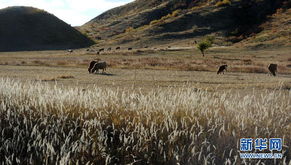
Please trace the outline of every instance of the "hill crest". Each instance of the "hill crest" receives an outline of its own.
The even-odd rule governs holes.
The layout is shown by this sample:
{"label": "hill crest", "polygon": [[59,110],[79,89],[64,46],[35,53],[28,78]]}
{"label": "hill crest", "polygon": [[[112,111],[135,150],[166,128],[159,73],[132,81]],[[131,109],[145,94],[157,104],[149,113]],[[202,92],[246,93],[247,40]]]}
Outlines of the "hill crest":
{"label": "hill crest", "polygon": [[85,47],[92,45],[94,42],[72,27],[63,21],[59,19],[53,15],[43,10],[31,7],[17,6],[5,8],[0,10],[0,23],[1,21],[0,32],[1,37],[0,40],[0,51],[9,51],[32,50],[48,50],[67,49]]}

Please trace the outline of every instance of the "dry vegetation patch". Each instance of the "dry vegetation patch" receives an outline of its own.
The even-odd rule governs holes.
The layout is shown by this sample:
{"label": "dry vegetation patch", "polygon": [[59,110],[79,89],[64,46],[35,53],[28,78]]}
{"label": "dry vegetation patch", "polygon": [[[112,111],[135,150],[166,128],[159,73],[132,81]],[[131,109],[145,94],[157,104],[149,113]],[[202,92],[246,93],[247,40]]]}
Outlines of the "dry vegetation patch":
{"label": "dry vegetation patch", "polygon": [[56,81],[62,79],[71,79],[76,78],[74,76],[70,75],[62,75],[60,76],[54,77],[50,77],[41,79],[41,81]]}
{"label": "dry vegetation patch", "polygon": [[[291,129],[290,120],[291,109],[290,105],[291,95],[290,90],[255,90],[244,95],[230,90],[217,92],[209,92],[186,87],[180,88],[157,88],[148,92],[102,88],[95,87],[89,90],[78,88],[62,88],[36,82],[29,82],[23,83],[10,79],[1,79],[0,80],[0,114],[1,118],[0,129],[2,136],[0,140],[0,155],[6,159],[1,159],[1,163],[8,164],[18,163],[29,164],[53,164],[57,163],[88,164],[127,164],[131,163],[166,164],[219,164],[228,163],[235,164],[264,162],[266,164],[290,164]],[[279,161],[267,160],[243,160],[238,157],[239,153],[238,142],[241,137],[279,137],[284,139],[283,153],[284,159]]]}

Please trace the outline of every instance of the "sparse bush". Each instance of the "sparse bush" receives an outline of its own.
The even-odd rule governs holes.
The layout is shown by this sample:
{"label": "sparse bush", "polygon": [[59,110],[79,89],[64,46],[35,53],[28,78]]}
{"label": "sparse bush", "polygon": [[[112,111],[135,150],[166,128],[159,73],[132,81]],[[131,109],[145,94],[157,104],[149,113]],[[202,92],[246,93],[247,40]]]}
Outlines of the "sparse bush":
{"label": "sparse bush", "polygon": [[252,64],[252,60],[250,59],[244,59],[243,62],[245,65],[251,65]]}
{"label": "sparse bush", "polygon": [[181,11],[181,9],[178,9],[172,12],[171,17],[174,17],[178,15]]}
{"label": "sparse bush", "polygon": [[165,20],[170,18],[175,17],[181,12],[181,9],[178,9],[176,10],[171,13],[167,15],[162,17],[160,20],[160,21]]}
{"label": "sparse bush", "polygon": [[67,61],[58,61],[57,60],[56,65],[64,66],[69,64],[69,62]]}
{"label": "sparse bush", "polygon": [[135,29],[133,27],[129,27],[124,31],[127,33],[131,32]]}
{"label": "sparse bush", "polygon": [[58,76],[58,78],[63,79],[71,79],[76,77],[69,75],[61,75],[63,76]]}
{"label": "sparse bush", "polygon": [[158,20],[154,20],[150,22],[150,25],[154,25],[158,23],[160,21]]}
{"label": "sparse bush", "polygon": [[38,65],[48,65],[43,61],[35,60],[31,62],[35,64]]}
{"label": "sparse bush", "polygon": [[212,45],[214,43],[215,37],[213,36],[206,36],[205,40],[211,43]]}
{"label": "sparse bush", "polygon": [[153,25],[159,23],[164,23],[165,21],[166,20],[173,17],[176,17],[181,11],[182,10],[178,9],[169,14],[160,18],[159,20],[154,20],[150,22],[150,25]]}
{"label": "sparse bush", "polygon": [[276,15],[281,14],[285,11],[284,10],[283,8],[278,8],[276,11],[275,15],[276,13]]}
{"label": "sparse bush", "polygon": [[136,29],[137,31],[141,30],[145,30],[145,29],[149,28],[149,25],[144,25],[142,26],[141,26]]}
{"label": "sparse bush", "polygon": [[218,2],[217,1],[216,6],[220,7],[221,6],[231,5],[231,1],[229,0],[223,0]]}
{"label": "sparse bush", "polygon": [[199,6],[193,6],[190,10],[194,11],[195,10],[199,9],[201,7]]}
{"label": "sparse bush", "polygon": [[52,77],[46,77],[40,80],[43,81],[56,81],[62,79],[72,79],[76,77],[69,75],[60,75],[62,76]]}

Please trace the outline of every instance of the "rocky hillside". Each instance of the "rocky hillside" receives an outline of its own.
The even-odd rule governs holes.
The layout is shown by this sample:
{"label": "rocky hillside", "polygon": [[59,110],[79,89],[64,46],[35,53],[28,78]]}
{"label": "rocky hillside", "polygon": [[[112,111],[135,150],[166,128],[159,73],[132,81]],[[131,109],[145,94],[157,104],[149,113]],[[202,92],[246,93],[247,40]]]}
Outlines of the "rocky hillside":
{"label": "rocky hillside", "polygon": [[31,50],[35,50],[64,49],[86,47],[95,43],[82,34],[74,28],[64,22],[53,15],[41,10],[35,8],[27,7],[11,7],[0,10],[0,51],[10,51]]}
{"label": "rocky hillside", "polygon": [[[290,0],[209,0],[137,0],[126,5],[112,9],[98,16],[82,26],[79,29],[100,44],[113,45],[130,45],[138,47],[142,47],[150,45],[174,44],[186,44],[193,43],[194,40],[198,40],[208,35],[215,36],[217,45],[229,45],[243,41],[265,30],[266,26],[266,22],[271,21],[276,22],[272,16],[280,10],[282,15],[289,12],[291,4]],[[290,19],[283,19],[284,26],[290,27]],[[284,33],[290,33],[290,30]]]}

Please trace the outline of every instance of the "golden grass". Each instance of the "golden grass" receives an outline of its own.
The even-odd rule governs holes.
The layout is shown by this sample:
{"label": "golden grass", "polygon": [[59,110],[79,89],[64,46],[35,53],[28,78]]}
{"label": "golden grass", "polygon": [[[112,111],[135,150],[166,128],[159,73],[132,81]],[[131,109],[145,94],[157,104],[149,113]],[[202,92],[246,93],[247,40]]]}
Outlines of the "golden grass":
{"label": "golden grass", "polygon": [[[138,163],[159,164],[221,164],[225,163],[240,164],[247,163],[256,164],[258,160],[242,160],[237,157],[239,153],[237,146],[240,137],[284,137],[284,147],[283,151],[285,160],[279,160],[279,164],[290,163],[290,133],[291,129],[290,120],[290,77],[281,73],[290,73],[288,66],[289,50],[269,50],[253,51],[230,49],[210,49],[204,58],[194,49],[176,49],[168,50],[159,46],[158,50],[147,50],[119,51],[97,55],[88,54],[82,50],[75,50],[73,55],[69,55],[64,51],[0,53],[1,63],[6,65],[0,66],[0,76],[17,78],[22,81],[17,81],[10,79],[0,79],[0,129],[2,137],[0,141],[0,153],[7,158],[1,160],[1,164],[7,164],[11,161],[26,164],[62,164],[66,163],[70,164],[129,164],[134,162]],[[110,66],[107,71],[110,75],[93,75],[87,73],[87,66],[90,61],[97,58],[107,61]],[[265,73],[269,63],[279,63],[279,76],[273,77],[263,74],[252,73]],[[224,75],[216,75],[218,66],[225,63],[229,65],[228,72]],[[262,160],[266,164],[275,164],[274,161]],[[25,82],[27,80],[39,80]]]}
{"label": "golden grass", "polygon": [[222,164],[226,163],[235,164],[254,164],[260,162],[266,164],[277,164],[272,160],[243,160],[238,157],[239,153],[238,143],[240,138],[247,137],[255,138],[260,137],[279,137],[284,139],[283,153],[284,159],[276,161],[281,164],[290,163],[291,121],[290,92],[279,88],[275,90],[255,90],[251,93],[243,94],[231,91],[209,92],[186,87],[180,88],[157,88],[145,94],[140,91],[122,90],[116,90],[96,87],[87,91],[80,88],[62,88],[35,82],[22,83],[11,79],[0,79],[0,92],[1,140],[0,153],[6,159],[1,159],[1,163],[7,164],[14,162],[25,164],[123,164],[137,163],[141,164],[145,163],[154,164]]}
{"label": "golden grass", "polygon": [[223,1],[219,1],[214,5],[219,7],[222,6],[231,5],[231,0],[221,0]]}

